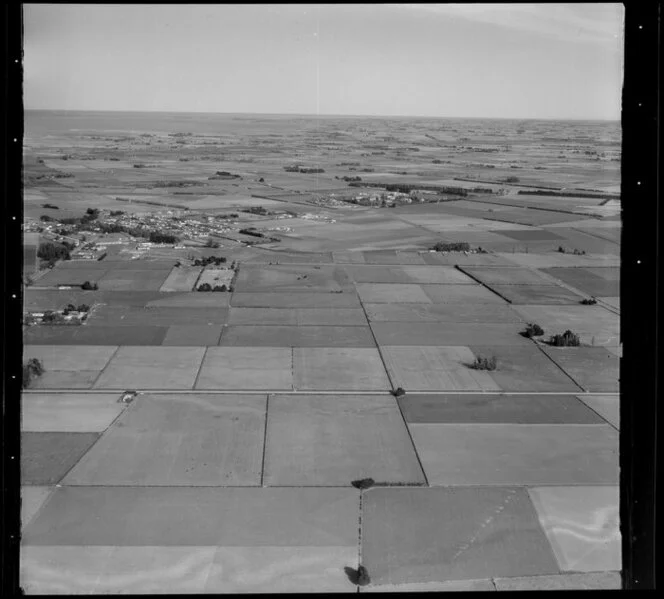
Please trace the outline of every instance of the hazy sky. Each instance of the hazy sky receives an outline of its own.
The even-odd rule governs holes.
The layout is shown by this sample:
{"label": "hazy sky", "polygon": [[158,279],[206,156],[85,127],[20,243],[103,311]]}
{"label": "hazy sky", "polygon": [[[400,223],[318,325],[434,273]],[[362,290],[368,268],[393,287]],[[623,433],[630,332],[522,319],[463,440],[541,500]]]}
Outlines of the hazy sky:
{"label": "hazy sky", "polygon": [[24,5],[24,101],[26,109],[47,109],[386,115],[468,117],[619,119],[622,81],[623,37],[623,8],[621,4],[540,4],[220,5]]}

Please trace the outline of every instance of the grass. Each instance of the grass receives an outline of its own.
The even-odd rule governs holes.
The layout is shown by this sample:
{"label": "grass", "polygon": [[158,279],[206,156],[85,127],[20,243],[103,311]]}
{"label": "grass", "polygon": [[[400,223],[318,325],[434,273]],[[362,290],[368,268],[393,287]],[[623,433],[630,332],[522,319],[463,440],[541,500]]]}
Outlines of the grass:
{"label": "grass", "polygon": [[566,330],[564,333],[552,335],[547,343],[552,346],[559,347],[576,347],[580,346],[580,339],[578,335],[570,330]]}
{"label": "grass", "polygon": [[524,337],[531,338],[538,336],[542,336],[544,334],[544,330],[536,323],[528,323],[525,330],[521,333]]}
{"label": "grass", "polygon": [[477,370],[494,371],[497,367],[497,360],[496,356],[486,357],[478,355],[473,363],[468,366],[471,368]]}

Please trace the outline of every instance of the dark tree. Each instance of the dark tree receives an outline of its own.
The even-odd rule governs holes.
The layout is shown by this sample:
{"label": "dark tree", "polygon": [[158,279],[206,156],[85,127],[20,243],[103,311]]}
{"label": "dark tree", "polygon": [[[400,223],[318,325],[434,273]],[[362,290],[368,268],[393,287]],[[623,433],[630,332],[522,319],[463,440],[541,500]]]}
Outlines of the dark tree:
{"label": "dark tree", "polygon": [[64,315],[68,315],[70,312],[75,311],[76,311],[76,307],[72,304],[70,303],[64,308],[63,313]]}
{"label": "dark tree", "polygon": [[175,235],[163,233],[155,232],[154,231],[149,233],[149,241],[153,243],[176,244],[179,240]]}
{"label": "dark tree", "polygon": [[54,322],[56,318],[56,314],[53,310],[48,310],[44,312],[43,317],[43,322],[47,323]]}
{"label": "dark tree", "polygon": [[23,388],[27,388],[30,384],[33,378],[37,377],[42,375],[45,370],[42,364],[39,359],[35,358],[30,358],[27,363],[23,365],[22,380],[23,384]]}
{"label": "dark tree", "polygon": [[51,242],[45,242],[40,244],[37,252],[38,257],[51,263],[61,259],[66,260],[70,259],[69,249],[64,245]]}

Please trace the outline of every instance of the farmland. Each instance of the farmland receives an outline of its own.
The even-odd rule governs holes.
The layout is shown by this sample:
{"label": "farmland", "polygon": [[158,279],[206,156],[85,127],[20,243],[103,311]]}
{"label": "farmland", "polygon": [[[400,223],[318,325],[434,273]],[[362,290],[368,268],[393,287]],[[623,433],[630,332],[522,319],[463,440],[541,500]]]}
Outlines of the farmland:
{"label": "farmland", "polygon": [[[24,391],[24,495],[31,510],[25,517],[23,566],[34,591],[118,592],[129,564],[146,565],[145,582],[128,582],[122,591],[163,590],[148,547],[187,589],[228,593],[250,587],[208,576],[212,570],[264,568],[265,581],[272,581],[276,571],[313,568],[329,591],[355,590],[342,569],[358,562],[358,521],[363,559],[373,578],[368,590],[456,582],[461,589],[519,577],[559,577],[620,570],[617,522],[620,327],[620,127],[613,122],[244,115],[182,115],[27,111],[24,147],[24,361],[37,358],[45,369]],[[557,521],[597,522],[579,547],[558,543]],[[52,319],[69,305],[89,307],[85,319],[65,325]],[[579,337],[579,346],[554,347],[549,339],[570,330]],[[352,484],[370,477],[376,484],[365,491]],[[543,335],[522,334],[531,323],[541,326]],[[136,392],[131,403],[117,403],[125,391]],[[298,590],[285,576],[283,589]]]}

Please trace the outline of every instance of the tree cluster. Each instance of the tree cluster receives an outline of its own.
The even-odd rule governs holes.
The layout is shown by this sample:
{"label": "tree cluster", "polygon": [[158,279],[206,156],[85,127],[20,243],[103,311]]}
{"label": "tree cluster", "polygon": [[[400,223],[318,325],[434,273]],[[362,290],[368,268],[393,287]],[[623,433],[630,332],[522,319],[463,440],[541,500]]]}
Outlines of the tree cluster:
{"label": "tree cluster", "polygon": [[99,213],[99,209],[88,208],[85,214],[81,217],[70,217],[60,218],[59,222],[64,225],[85,225],[98,219]]}
{"label": "tree cluster", "polygon": [[179,241],[178,237],[172,234],[151,231],[148,238],[150,242],[155,243],[171,244],[175,244]]}
{"label": "tree cluster", "polygon": [[473,363],[468,366],[471,368],[477,370],[483,370],[492,371],[496,370],[497,366],[497,359],[495,355],[489,357],[478,355]]}
{"label": "tree cluster", "polygon": [[98,227],[102,233],[123,233],[135,237],[147,238],[151,242],[156,243],[175,244],[179,242],[179,238],[173,234],[158,232],[139,227],[130,227],[116,223],[98,223]]}
{"label": "tree cluster", "polygon": [[303,167],[296,165],[292,166],[285,166],[284,169],[287,172],[296,172],[301,173],[308,174],[325,173],[324,169],[320,168],[307,167]]}
{"label": "tree cluster", "polygon": [[65,308],[62,313],[50,310],[45,311],[42,318],[42,323],[52,325],[80,324],[80,321],[70,321],[65,319],[65,316],[70,314],[71,311],[77,311],[76,307],[70,304],[74,308],[70,311],[69,307]]}
{"label": "tree cluster", "polygon": [[197,291],[204,292],[221,292],[232,291],[232,287],[228,288],[225,284],[212,286],[208,283],[202,283],[197,289]]}
{"label": "tree cluster", "polygon": [[63,310],[63,315],[67,315],[71,312],[89,312],[90,308],[88,304],[80,304],[78,307],[70,303]]}
{"label": "tree cluster", "polygon": [[264,237],[264,234],[258,231],[255,228],[251,227],[250,228],[246,228],[242,229],[239,230],[239,233],[256,237],[260,237],[260,238]]}
{"label": "tree cluster", "polygon": [[241,210],[242,212],[247,213],[264,216],[270,215],[271,214],[268,210],[261,206],[257,206]]}
{"label": "tree cluster", "polygon": [[196,259],[192,262],[194,266],[200,266],[204,267],[213,264],[217,266],[221,264],[226,263],[227,261],[226,257],[220,256],[209,256],[204,258]]}
{"label": "tree cluster", "polygon": [[218,179],[242,179],[241,175],[231,173],[227,171],[217,171],[214,175],[208,178],[209,180]]}
{"label": "tree cluster", "polygon": [[41,362],[36,358],[30,358],[27,363],[23,365],[22,380],[23,384],[23,388],[27,388],[30,384],[33,379],[42,375],[45,370]]}
{"label": "tree cluster", "polygon": [[469,252],[471,249],[470,244],[466,242],[454,242],[446,243],[441,241],[436,243],[431,249],[438,252]]}
{"label": "tree cluster", "polygon": [[97,220],[99,213],[99,209],[88,208],[85,213],[81,218],[81,223],[84,224]]}
{"label": "tree cluster", "polygon": [[349,182],[349,186],[354,187],[360,186],[365,187],[370,187],[383,188],[387,191],[396,192],[407,194],[412,191],[421,190],[443,193],[464,197],[468,196],[468,190],[461,187],[420,184],[400,184],[373,182],[354,182]]}
{"label": "tree cluster", "polygon": [[160,181],[152,182],[146,185],[149,188],[181,188],[193,186],[198,186],[202,185],[200,182],[196,181],[178,180],[180,181]]}
{"label": "tree cluster", "polygon": [[585,298],[580,301],[581,304],[586,305],[595,305],[597,304],[597,300],[593,297],[589,298]]}
{"label": "tree cluster", "polygon": [[55,264],[56,261],[61,260],[70,260],[70,251],[66,244],[58,244],[51,242],[44,242],[39,245],[37,256],[51,264]]}
{"label": "tree cluster", "polygon": [[520,190],[516,193],[522,194],[542,196],[563,197],[574,197],[596,199],[618,199],[618,196],[612,195],[608,195],[600,193],[596,194],[592,194],[581,192],[572,192],[552,191],[540,189],[534,190]]}
{"label": "tree cluster", "polygon": [[570,330],[566,330],[564,333],[552,335],[547,343],[550,345],[558,347],[576,347],[580,346],[580,339],[578,335]]}
{"label": "tree cluster", "polygon": [[544,335],[544,331],[541,326],[535,323],[528,323],[525,330],[521,333],[524,337],[531,338]]}

